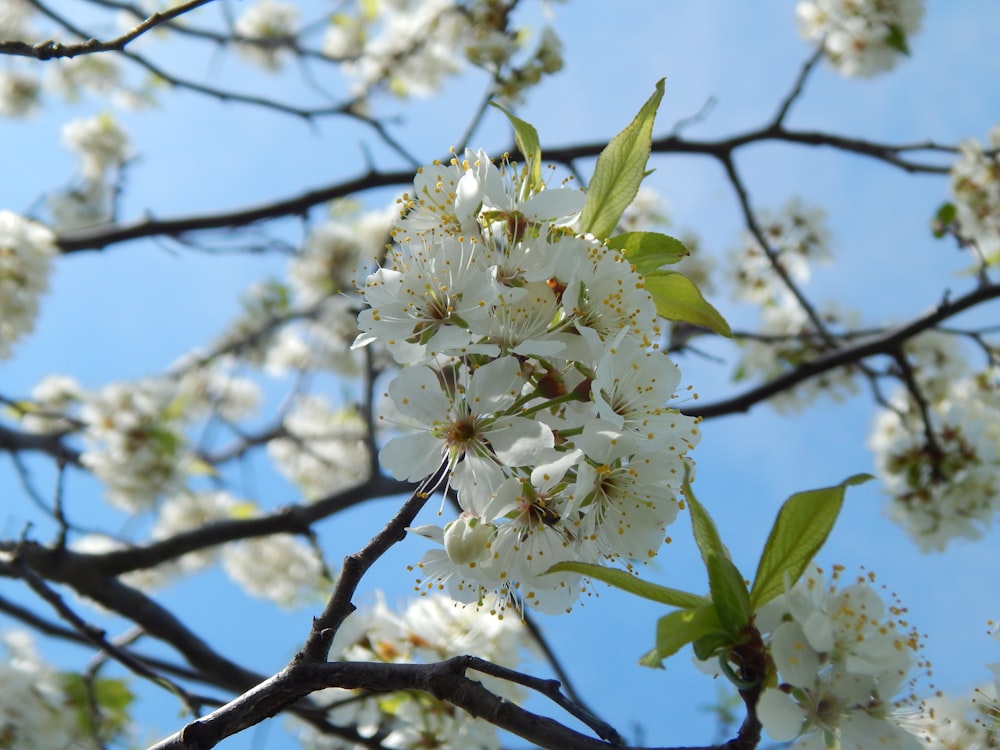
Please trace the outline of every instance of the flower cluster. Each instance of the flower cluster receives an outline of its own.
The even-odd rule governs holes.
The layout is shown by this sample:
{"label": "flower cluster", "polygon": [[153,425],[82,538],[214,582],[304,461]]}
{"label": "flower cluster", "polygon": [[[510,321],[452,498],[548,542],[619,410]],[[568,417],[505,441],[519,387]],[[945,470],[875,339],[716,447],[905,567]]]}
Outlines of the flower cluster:
{"label": "flower cluster", "polygon": [[[392,663],[435,662],[459,655],[472,654],[504,667],[515,668],[526,645],[525,630],[519,621],[510,619],[502,621],[471,609],[458,607],[447,597],[433,596],[414,601],[400,614],[393,613],[381,599],[372,607],[355,612],[338,631],[332,646],[331,657],[335,660]],[[443,750],[499,750],[500,743],[496,728],[489,723],[428,695],[414,692],[396,694],[380,698],[363,691],[328,689],[312,696],[321,704],[329,706],[328,717],[338,726],[356,726],[363,737],[380,736],[380,746],[390,748],[434,747]],[[308,750],[336,750],[358,747],[353,743],[317,734],[313,728],[300,725],[299,738]],[[516,701],[520,696],[515,684],[485,675],[475,675],[476,679],[497,695]]]}
{"label": "flower cluster", "polygon": [[[146,592],[164,588],[182,577],[197,573],[218,562],[229,577],[250,596],[267,599],[283,607],[296,606],[310,599],[316,592],[330,590],[330,579],[325,563],[316,547],[290,534],[272,534],[208,547],[187,553],[153,567],[134,570],[122,575],[121,579],[125,584]],[[153,541],[162,541],[216,522],[252,517],[260,512],[252,502],[240,502],[226,491],[183,491],[165,499],[158,505],[150,536]],[[74,552],[97,555],[127,549],[128,543],[102,533],[91,533],[76,537],[70,546]]]}
{"label": "flower cluster", "polygon": [[924,404],[918,403],[910,392],[900,391],[891,398],[888,408],[877,414],[869,441],[880,477],[892,499],[889,511],[923,550],[943,550],[954,537],[978,538],[994,517],[1000,504],[1000,400],[996,371],[972,373],[956,350],[950,336],[930,332],[911,341],[906,350],[915,363],[915,382]]}
{"label": "flower cluster", "polygon": [[80,158],[80,179],[69,188],[58,192],[49,197],[47,203],[57,226],[64,230],[74,229],[106,221],[112,215],[114,191],[118,173],[132,156],[128,135],[108,112],[94,117],[70,121],[62,128],[63,143]]}
{"label": "flower cluster", "polygon": [[260,396],[257,386],[249,379],[232,375],[225,371],[221,359],[216,367],[192,367],[172,377],[148,378],[133,382],[113,383],[93,392],[84,389],[72,379],[64,376],[49,376],[32,391],[32,400],[18,404],[24,429],[38,433],[78,433],[86,446],[80,462],[105,484],[107,500],[116,507],[131,514],[152,509],[157,499],[185,490],[188,472],[196,467],[198,461],[184,434],[196,418],[209,414],[224,419],[237,419],[249,416],[259,404]]}
{"label": "flower cluster", "polygon": [[332,586],[323,561],[316,548],[290,534],[274,534],[231,543],[224,548],[222,556],[222,565],[227,574],[251,596],[267,599],[283,607],[292,607],[318,593],[328,591]]}
{"label": "flower cluster", "polygon": [[240,41],[237,47],[238,52],[249,61],[259,64],[267,70],[277,70],[281,67],[282,55],[294,41],[298,19],[298,9],[294,4],[272,0],[263,0],[247,7],[236,21],[234,30]]}
{"label": "flower cluster", "polygon": [[334,410],[325,398],[317,396],[299,396],[284,421],[284,436],[270,441],[268,445],[268,452],[279,472],[298,485],[307,499],[313,500],[357,484],[368,478],[370,462],[366,441],[366,423],[356,411],[344,408]]}
{"label": "flower cluster", "polygon": [[921,743],[900,724],[902,708],[916,708],[912,693],[895,700],[900,691],[913,690],[906,677],[914,667],[928,668],[919,656],[921,645],[917,633],[907,627],[904,609],[895,601],[888,605],[873,587],[874,574],[860,574],[852,584],[841,585],[842,568],[835,567],[828,583],[820,569],[806,576],[795,587],[763,607],[757,615],[757,627],[769,634],[769,650],[780,676],[778,687],[765,689],[757,704],[757,714],[769,735],[779,742],[797,739],[793,750],[815,750],[832,747],[854,750],[877,748],[897,750],[919,750]]}
{"label": "flower cluster", "polygon": [[148,379],[135,383],[115,383],[84,399],[79,418],[86,424],[85,438],[89,444],[80,461],[106,485],[106,498],[113,505],[130,513],[150,508],[153,501],[162,494],[171,494],[183,488],[184,473],[181,461],[186,453],[181,421],[182,412],[176,385],[167,379]]}
{"label": "flower cluster", "polygon": [[907,43],[909,38],[919,30],[924,12],[924,0],[801,0],[795,9],[801,35],[822,50],[828,61],[844,77],[869,77],[892,69],[903,55],[908,53]]}
{"label": "flower cluster", "polygon": [[[80,717],[98,717],[104,712],[93,711],[92,696],[82,684],[75,694],[67,689],[70,676],[62,674],[41,659],[28,635],[21,632],[11,632],[0,635],[0,682],[3,686],[0,696],[0,746],[7,748],[60,748],[64,750],[96,750],[120,733],[120,729],[112,729],[109,715],[104,715],[105,722],[98,727],[90,726]],[[121,685],[122,696],[128,691]]]}
{"label": "flower cluster", "polygon": [[[759,221],[761,233],[769,246],[766,252],[754,235],[747,233],[741,247],[731,254],[729,277],[738,300],[760,306],[762,320],[756,334],[739,339],[743,355],[737,368],[736,378],[775,378],[821,354],[832,346],[788,285],[802,285],[809,280],[812,263],[827,263],[831,257],[829,232],[825,225],[825,213],[822,209],[803,205],[799,199],[793,197],[778,214],[762,212]],[[842,368],[780,394],[772,402],[778,408],[794,409],[802,406],[817,393],[832,393],[836,398],[854,389],[850,368]],[[825,329],[844,328],[857,322],[856,312],[828,305],[817,314]]]}
{"label": "flower cluster", "polygon": [[996,262],[1000,257],[1000,150],[1000,126],[996,126],[989,132],[987,148],[974,139],[965,140],[959,145],[960,157],[952,167],[950,189],[955,201],[956,215],[959,236],[964,240],[973,242],[988,262]]}
{"label": "flower cluster", "polygon": [[526,30],[512,27],[510,17],[517,3],[509,0],[477,0],[459,3],[454,0],[377,0],[366,4],[359,14],[338,13],[333,16],[323,43],[323,52],[331,58],[344,61],[343,70],[354,83],[354,93],[362,98],[378,87],[386,86],[389,92],[399,97],[428,95],[440,88],[446,78],[461,71],[464,57],[467,61],[490,72],[497,84],[498,96],[515,98],[546,75],[559,71],[563,63],[561,42],[550,28],[544,29],[535,49],[525,61],[515,63],[514,58],[525,46]]}
{"label": "flower cluster", "polygon": [[11,346],[17,338],[32,331],[38,311],[38,298],[47,288],[51,259],[57,252],[52,233],[45,227],[4,209],[0,214],[0,361],[11,355]]}
{"label": "flower cluster", "polygon": [[677,511],[675,494],[683,476],[686,452],[700,439],[696,421],[666,407],[679,383],[679,370],[658,346],[657,313],[642,279],[620,252],[573,230],[586,196],[572,188],[545,189],[505,162],[499,169],[485,153],[467,151],[464,159],[422,168],[394,231],[395,244],[382,267],[368,277],[363,293],[370,307],[360,314],[357,347],[379,341],[404,368],[387,388],[398,417],[416,429],[387,442],[379,455],[383,466],[400,480],[423,481],[445,464],[462,513],[443,528],[427,525],[416,530],[443,546],[428,553],[418,566],[427,591],[446,587],[458,601],[488,603],[500,610],[513,600],[550,612],[567,611],[582,590],[577,576],[545,573],[555,563],[570,560],[645,561],[655,555]]}

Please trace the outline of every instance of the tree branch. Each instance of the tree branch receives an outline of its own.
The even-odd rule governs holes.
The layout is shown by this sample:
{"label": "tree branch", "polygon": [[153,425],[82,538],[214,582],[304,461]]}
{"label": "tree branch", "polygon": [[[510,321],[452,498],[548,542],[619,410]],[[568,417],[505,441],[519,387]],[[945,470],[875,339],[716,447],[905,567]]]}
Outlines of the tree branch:
{"label": "tree branch", "polygon": [[[0,41],[0,54],[29,57],[44,61],[59,58],[71,58],[85,54],[114,51],[121,52],[128,44],[149,31],[214,0],[190,0],[162,12],[156,12],[146,18],[129,31],[113,39],[102,42],[95,38],[90,38],[81,43],[64,44],[51,40],[34,44],[21,41]],[[31,4],[63,25],[66,25],[39,3],[30,0]],[[77,32],[79,36],[86,38],[85,34]]]}
{"label": "tree branch", "polygon": [[907,340],[964,311],[983,303],[1000,297],[1000,284],[981,286],[951,302],[947,301],[941,303],[930,312],[907,323],[885,331],[806,363],[788,373],[749,390],[740,395],[702,406],[696,406],[680,410],[686,415],[707,418],[723,416],[747,411],[755,405],[818,375],[843,366],[855,363],[873,355],[890,355]]}

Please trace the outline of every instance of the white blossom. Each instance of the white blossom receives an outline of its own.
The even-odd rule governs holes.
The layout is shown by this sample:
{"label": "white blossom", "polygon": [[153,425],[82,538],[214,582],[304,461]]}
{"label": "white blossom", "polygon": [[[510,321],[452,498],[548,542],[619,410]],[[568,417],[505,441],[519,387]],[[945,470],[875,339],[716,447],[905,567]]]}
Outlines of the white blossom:
{"label": "white blossom", "polygon": [[317,594],[332,584],[325,576],[324,564],[315,549],[294,536],[287,534],[276,534],[229,543],[222,551],[222,565],[227,574],[251,596],[268,599],[283,607],[292,607],[301,604],[306,597]]}
{"label": "white blossom", "polygon": [[369,307],[360,314],[356,348],[381,343],[404,368],[387,387],[400,434],[391,437],[380,450],[380,463],[397,478],[419,482],[442,470],[457,495],[461,516],[443,527],[426,525],[411,530],[436,544],[417,565],[420,591],[446,590],[456,599],[501,614],[508,605],[533,607],[546,612],[567,612],[588,583],[575,574],[546,572],[561,561],[645,561],[655,556],[678,509],[674,496],[682,481],[686,454],[699,441],[698,423],[667,406],[679,384],[679,370],[658,347],[660,332],[655,305],[641,277],[623,255],[592,236],[577,236],[573,228],[586,197],[579,190],[530,184],[527,174],[504,162],[498,168],[485,152],[468,150],[445,165],[437,162],[418,171],[412,193],[405,193],[385,265],[369,276],[362,292]]}
{"label": "white blossom", "polygon": [[989,372],[960,378],[946,385],[930,375],[934,387],[925,393],[930,424],[925,424],[923,412],[907,393],[899,392],[890,400],[890,408],[877,413],[869,441],[880,477],[891,500],[887,513],[925,550],[942,550],[956,537],[979,538],[992,521],[1000,504],[1000,396],[997,390],[995,373]]}
{"label": "white blossom", "polygon": [[801,0],[795,8],[800,34],[823,52],[831,66],[846,77],[869,77],[893,68],[907,49],[908,41],[920,28],[924,10],[924,0]]}
{"label": "white blossom", "polygon": [[81,172],[87,180],[101,181],[108,170],[120,168],[132,155],[128,135],[109,113],[103,113],[90,118],[72,120],[63,126],[62,135],[65,145],[77,154],[81,160]]}
{"label": "white blossom", "polygon": [[959,233],[962,238],[974,242],[988,263],[992,263],[1000,259],[1000,156],[996,153],[1000,146],[1000,126],[994,126],[989,133],[986,147],[974,139],[968,139],[959,144],[959,158],[950,170],[950,190],[954,199]]}
{"label": "white blossom", "polygon": [[235,32],[242,41],[237,47],[238,52],[247,59],[260,65],[268,70],[278,70],[283,59],[283,54],[294,41],[299,11],[294,4],[272,0],[260,0],[245,9],[235,23]]}
{"label": "white blossom", "polygon": [[176,384],[166,379],[147,379],[134,383],[115,383],[85,397],[79,416],[86,426],[83,434],[88,446],[81,456],[81,462],[105,484],[106,497],[112,505],[128,512],[136,512],[151,508],[157,497],[179,491],[183,488],[188,453],[182,429],[183,403],[179,398]]}
{"label": "white blossom", "polygon": [[96,750],[100,746],[95,738],[86,736],[79,722],[78,713],[84,707],[73,705],[73,700],[64,688],[64,678],[55,668],[41,660],[27,632],[6,632],[0,638],[3,658],[0,658],[0,682],[3,686],[0,696],[0,740],[6,748],[58,748],[62,750]]}
{"label": "white blossom", "polygon": [[11,356],[11,346],[19,337],[32,332],[38,312],[38,297],[47,290],[51,259],[57,252],[52,232],[43,226],[3,209],[0,213],[0,361]]}
{"label": "white blossom", "polygon": [[0,116],[13,118],[26,116],[35,112],[40,104],[40,84],[36,76],[14,69],[0,70]]}
{"label": "white blossom", "polygon": [[873,586],[873,574],[859,575],[853,583],[840,585],[842,568],[835,567],[828,583],[820,569],[807,573],[796,586],[767,605],[757,624],[768,631],[767,646],[779,674],[778,687],[765,689],[758,702],[757,713],[766,731],[776,741],[796,740],[794,750],[810,750],[833,746],[849,750],[867,750],[874,747],[902,750],[919,750],[921,742],[905,728],[900,714],[910,705],[910,698],[895,699],[906,683],[910,670],[915,666],[921,646],[917,633],[907,627],[904,609],[895,601],[888,607]]}
{"label": "white blossom", "polygon": [[323,396],[298,396],[284,420],[284,435],[268,442],[268,452],[279,472],[298,485],[308,499],[314,500],[363,482],[369,475],[370,460],[367,447],[365,422],[355,411],[348,409],[334,409]]}

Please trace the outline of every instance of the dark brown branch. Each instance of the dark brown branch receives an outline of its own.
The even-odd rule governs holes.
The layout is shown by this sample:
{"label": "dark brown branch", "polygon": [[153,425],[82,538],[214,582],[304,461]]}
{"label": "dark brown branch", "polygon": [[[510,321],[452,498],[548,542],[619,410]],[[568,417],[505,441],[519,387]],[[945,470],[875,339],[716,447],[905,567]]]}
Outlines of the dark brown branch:
{"label": "dark brown branch", "polygon": [[816,50],[813,54],[802,66],[791,89],[779,106],[777,111],[773,119],[773,123],[780,126],[783,122],[793,104],[799,97],[804,89],[805,84],[808,77],[824,54],[822,48]]}
{"label": "dark brown branch", "polygon": [[1000,298],[1000,284],[979,286],[971,292],[952,301],[945,301],[931,311],[909,322],[812,360],[786,374],[771,380],[740,395],[714,403],[682,409],[683,414],[710,418],[745,412],[757,404],[823,373],[858,362],[875,355],[890,355],[909,339],[964,311],[991,300]]}
{"label": "dark brown branch", "polygon": [[376,498],[403,494],[413,486],[377,474],[376,477],[359,486],[335,493],[305,505],[288,506],[258,518],[218,521],[157,541],[125,549],[96,554],[78,555],[89,559],[87,564],[99,576],[115,576],[141,569],[151,568],[176,559],[187,553],[199,551],[225,543],[281,533],[296,534],[307,534],[313,524],[338,512]]}
{"label": "dark brown branch", "polygon": [[18,453],[23,452],[41,452],[49,455],[61,464],[80,466],[80,452],[70,448],[63,443],[61,434],[39,434],[23,432],[12,430],[0,425],[0,452]]}
{"label": "dark brown branch", "polygon": [[59,616],[73,627],[85,640],[113,658],[135,674],[168,689],[184,703],[194,716],[202,706],[200,701],[176,683],[162,675],[157,673],[140,660],[110,641],[103,630],[87,622],[68,606],[61,596],[47,584],[22,558],[16,550],[10,564],[15,573],[37,594],[53,608]]}
{"label": "dark brown branch", "polygon": [[[218,684],[238,693],[261,681],[263,677],[218,654],[168,610],[143,593],[99,572],[96,567],[94,556],[77,553],[65,549],[55,550],[34,543],[26,542],[18,545],[17,559],[46,581],[69,585],[79,594],[124,617],[142,627],[144,631],[172,646],[192,665],[214,678]],[[11,556],[0,554],[0,577],[22,578],[21,570],[3,558]]]}
{"label": "dark brown branch", "polygon": [[[550,718],[530,712],[494,694],[477,681],[466,675],[466,670],[474,667],[474,658],[460,655],[442,662],[427,664],[364,663],[356,662],[300,662],[291,664],[266,682],[153,746],[148,750],[210,750],[225,738],[240,732],[281,711],[311,692],[330,687],[365,690],[377,693],[419,690],[458,707],[530,742],[537,747],[555,750],[608,750],[625,747],[582,734]],[[632,748],[628,750],[721,750],[725,748],[747,750],[754,746],[734,740],[723,745],[684,748]]]}
{"label": "dark brown branch", "polygon": [[[407,185],[413,181],[412,171],[383,172],[370,169],[366,174],[342,183],[310,191],[294,197],[235,211],[164,219],[146,219],[66,233],[56,240],[63,253],[97,250],[122,242],[155,236],[179,236],[188,232],[241,227],[258,222],[289,216],[301,216],[317,205],[356,193],[382,187]],[[756,142],[775,140],[804,145],[826,146],[868,156],[887,162],[911,172],[946,174],[948,167],[906,161],[898,155],[905,152],[922,150],[952,153],[954,148],[929,142],[904,145],[882,144],[814,132],[794,132],[771,126],[728,139],[713,141],[692,141],[673,136],[653,140],[653,153],[700,153],[718,158],[727,156],[736,149]],[[606,144],[596,143],[546,150],[543,157],[550,162],[568,164],[580,159],[595,158]]]}
{"label": "dark brown branch", "polygon": [[[756,143],[775,141],[802,145],[826,147],[870,157],[890,164],[910,173],[945,174],[949,171],[947,166],[910,161],[900,156],[906,153],[923,151],[950,154],[957,153],[957,148],[928,141],[910,144],[886,144],[814,131],[792,131],[774,123],[724,139],[704,141],[686,139],[675,135],[657,138],[652,141],[651,152],[658,154],[702,154],[719,158],[726,157],[739,148]],[[544,150],[543,155],[546,161],[562,164],[570,164],[581,159],[596,158],[606,144],[602,143],[593,143]]]}
{"label": "dark brown branch", "polygon": [[352,599],[359,583],[370,567],[391,547],[406,537],[407,530],[432,493],[437,489],[449,470],[449,462],[444,460],[436,473],[423,481],[383,529],[367,543],[360,552],[345,557],[338,581],[322,613],[314,619],[311,631],[303,647],[292,661],[326,661],[333,638],[343,622],[355,609]]}
{"label": "dark brown branch", "polygon": [[289,216],[305,216],[314,206],[357,193],[382,187],[410,184],[414,173],[408,170],[400,172],[383,172],[371,171],[357,178],[328,187],[309,191],[298,196],[231,212],[198,215],[161,220],[149,218],[126,223],[92,228],[64,234],[57,238],[57,244],[63,253],[102,249],[110,245],[133,240],[157,236],[178,236],[193,231],[238,228],[262,221]]}
{"label": "dark brown branch", "polygon": [[[0,41],[0,53],[15,56],[31,57],[42,61],[59,58],[71,58],[86,54],[124,50],[125,46],[149,31],[214,0],[190,0],[165,11],[154,13],[139,23],[129,31],[111,40],[101,41],[95,38],[88,38],[86,42],[65,44],[50,40],[33,44],[21,41]],[[46,9],[38,3],[32,2],[40,11],[48,13]],[[83,33],[77,33],[80,37],[87,38]]]}

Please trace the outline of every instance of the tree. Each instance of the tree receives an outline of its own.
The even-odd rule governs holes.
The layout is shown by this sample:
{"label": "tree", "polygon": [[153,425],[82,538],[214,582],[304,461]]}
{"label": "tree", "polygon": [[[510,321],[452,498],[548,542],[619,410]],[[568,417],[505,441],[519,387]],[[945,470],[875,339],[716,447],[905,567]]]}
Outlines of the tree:
{"label": "tree", "polygon": [[[687,722],[662,705],[711,681],[685,666],[691,651],[737,696],[719,699],[717,748],[841,740],[843,746],[997,747],[995,693],[962,702],[963,680],[982,681],[992,639],[949,653],[933,636],[975,644],[996,604],[975,588],[989,572],[985,534],[997,507],[996,335],[991,313],[1000,222],[998,142],[983,95],[997,73],[983,30],[997,27],[994,7],[924,8],[922,2],[799,2],[794,12],[719,5],[712,22],[663,4],[625,5],[593,45],[594,3],[541,8],[526,2],[229,3],[200,0],[159,8],[96,0],[68,4],[7,0],[0,7],[0,108],[7,175],[0,218],[0,357],[5,357],[0,447],[6,455],[0,572],[6,655],[0,747],[210,747],[286,716],[281,742],[312,747],[483,747],[537,745],[553,748],[711,743],[712,721]],[[695,73],[724,62],[732,67],[700,88]],[[878,481],[864,484],[868,441]],[[673,543],[647,565],[667,534]]]}

